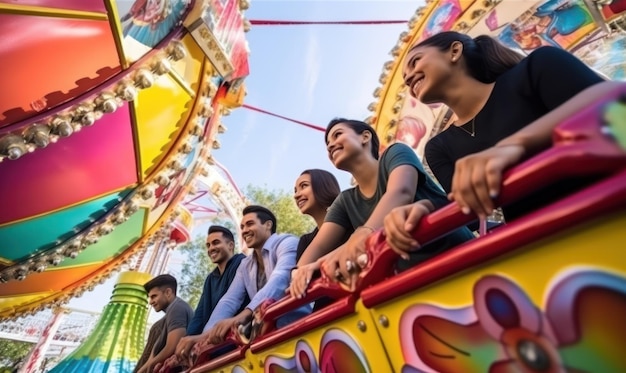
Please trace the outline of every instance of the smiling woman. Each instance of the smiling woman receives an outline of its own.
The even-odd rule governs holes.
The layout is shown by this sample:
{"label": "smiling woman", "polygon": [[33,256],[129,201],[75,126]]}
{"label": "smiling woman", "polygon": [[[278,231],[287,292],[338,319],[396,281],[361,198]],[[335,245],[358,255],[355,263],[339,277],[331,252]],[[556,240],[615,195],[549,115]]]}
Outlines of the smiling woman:
{"label": "smiling woman", "polygon": [[296,181],[294,189],[294,198],[299,209],[303,214],[311,216],[315,221],[316,227],[313,231],[300,237],[298,247],[296,260],[299,260],[305,250],[317,234],[324,221],[327,211],[340,192],[340,187],[335,177],[328,171],[317,169],[310,169],[302,172]]}
{"label": "smiling woman", "polygon": [[[384,217],[394,208],[408,202],[426,199],[439,208],[447,203],[446,196],[428,175],[412,149],[403,144],[395,144],[388,147],[379,158],[379,139],[372,127],[360,121],[337,118],[330,122],[326,130],[326,141],[329,158],[336,168],[349,172],[356,182],[357,186],[342,192],[332,204],[318,233],[309,245],[298,262],[298,268],[292,272],[290,291],[292,295],[299,298],[303,297],[315,271],[322,268],[330,278],[352,285],[359,269],[357,265],[359,256],[365,253],[365,241],[369,234],[382,226]],[[412,264],[419,262],[472,237],[469,231],[462,229],[440,239],[425,247],[410,258]],[[341,240],[346,234],[350,238],[343,244]]]}

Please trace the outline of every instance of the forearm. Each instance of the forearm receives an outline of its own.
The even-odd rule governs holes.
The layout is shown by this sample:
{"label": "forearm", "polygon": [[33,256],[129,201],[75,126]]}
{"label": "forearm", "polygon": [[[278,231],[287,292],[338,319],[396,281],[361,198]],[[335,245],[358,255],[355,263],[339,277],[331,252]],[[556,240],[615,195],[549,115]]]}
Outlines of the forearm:
{"label": "forearm", "polygon": [[551,141],[553,130],[564,121],[590,105],[600,97],[604,96],[612,92],[622,91],[626,90],[626,84],[621,82],[608,81],[596,84],[582,91],[558,107],[525,127],[512,135],[498,142],[495,146],[508,146],[510,145],[521,146],[525,151],[524,157],[528,157],[549,146]]}
{"label": "forearm", "polygon": [[309,246],[307,247],[297,263],[298,266],[309,264],[314,262],[323,256],[334,250],[341,243],[341,239],[346,233],[345,228],[336,223],[330,222],[325,222],[320,229],[320,230]]}
{"label": "forearm", "polygon": [[254,311],[248,308],[245,308],[245,309],[235,316],[235,323],[238,324],[244,323],[250,319],[251,319]]}
{"label": "forearm", "polygon": [[385,193],[380,200],[371,215],[363,225],[375,230],[383,227],[384,218],[395,208],[401,206],[409,204],[412,202],[415,195],[415,190],[410,190],[410,188],[403,188],[399,190]]}

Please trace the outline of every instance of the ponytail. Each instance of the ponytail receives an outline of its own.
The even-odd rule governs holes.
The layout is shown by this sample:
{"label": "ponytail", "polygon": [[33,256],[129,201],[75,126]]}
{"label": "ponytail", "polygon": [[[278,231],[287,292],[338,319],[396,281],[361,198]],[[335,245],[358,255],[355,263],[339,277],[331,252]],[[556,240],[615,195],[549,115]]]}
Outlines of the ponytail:
{"label": "ponytail", "polygon": [[520,62],[525,57],[517,52],[504,46],[492,37],[485,35],[480,35],[473,39],[474,42],[480,52],[480,56],[484,66],[484,74],[482,80],[476,77],[479,80],[488,83],[495,81],[499,76]]}
{"label": "ponytail", "polygon": [[436,34],[414,46],[412,49],[425,46],[430,46],[437,47],[440,51],[445,51],[449,50],[452,44],[457,41],[463,43],[463,56],[465,60],[469,74],[475,79],[484,83],[491,83],[495,81],[498,76],[507,71],[522,60],[524,56],[504,46],[492,37],[485,35],[481,35],[473,39],[467,35],[452,31],[447,31]]}

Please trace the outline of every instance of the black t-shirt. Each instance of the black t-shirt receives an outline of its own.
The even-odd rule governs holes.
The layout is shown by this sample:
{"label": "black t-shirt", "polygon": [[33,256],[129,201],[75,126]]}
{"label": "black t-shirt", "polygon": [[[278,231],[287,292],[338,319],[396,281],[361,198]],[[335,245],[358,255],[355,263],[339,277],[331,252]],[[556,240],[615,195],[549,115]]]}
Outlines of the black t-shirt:
{"label": "black t-shirt", "polygon": [[[555,47],[541,47],[534,51],[517,65],[499,77],[486,104],[474,119],[475,137],[455,126],[450,127],[430,140],[425,147],[425,157],[431,169],[439,182],[446,191],[450,193],[455,162],[462,157],[485,150],[556,108],[583,90],[602,81],[601,77],[570,53]],[[468,129],[469,122],[463,126]]]}

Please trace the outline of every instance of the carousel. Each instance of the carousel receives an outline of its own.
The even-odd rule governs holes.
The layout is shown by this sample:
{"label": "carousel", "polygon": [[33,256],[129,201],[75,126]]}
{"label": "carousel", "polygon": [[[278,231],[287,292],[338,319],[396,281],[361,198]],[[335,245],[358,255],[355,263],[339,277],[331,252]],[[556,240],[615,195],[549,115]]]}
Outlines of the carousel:
{"label": "carousel", "polygon": [[[220,120],[222,114],[240,105],[245,92],[244,79],[248,73],[248,49],[244,35],[249,26],[242,13],[249,6],[246,1],[208,1],[174,0],[152,1],[76,0],[34,1],[0,1],[1,65],[0,79],[4,89],[0,96],[0,290],[0,320],[7,321],[48,308],[60,310],[64,304],[99,285],[118,272],[132,270],[120,276],[111,302],[101,319],[108,327],[96,327],[93,338],[108,341],[76,352],[100,362],[97,369],[83,364],[78,371],[131,371],[143,347],[143,333],[147,316],[146,297],[141,285],[161,268],[172,248],[188,240],[193,218],[181,203],[198,177],[218,184],[211,153],[219,144],[218,137],[225,129]],[[54,316],[22,371],[36,371],[46,339],[57,324]],[[116,325],[116,335],[98,334],[112,325]]]}
{"label": "carousel", "polygon": [[[180,206],[196,178],[212,179],[212,149],[218,148],[222,114],[242,105],[248,68],[245,33],[251,25],[242,14],[248,7],[247,0],[195,0],[129,1],[120,0],[0,1],[0,33],[11,36],[2,39],[0,137],[0,320],[8,320],[49,308],[56,309],[124,269],[113,296],[92,336],[61,365],[60,371],[131,371],[142,349],[147,305],[140,286],[167,256],[167,251],[188,239],[192,215]],[[416,350],[418,333],[399,335],[400,323],[408,330],[436,304],[443,305],[438,315],[450,325],[428,319],[452,340],[474,338],[463,329],[481,315],[497,323],[497,310],[483,305],[481,296],[494,288],[514,311],[540,310],[535,321],[545,317],[541,309],[560,307],[558,286],[579,292],[583,283],[621,295],[601,301],[618,311],[623,303],[626,269],[618,259],[616,230],[624,219],[623,213],[598,226],[584,228],[580,237],[561,238],[549,247],[564,255],[568,243],[598,235],[609,249],[591,260],[582,247],[570,252],[571,263],[537,249],[538,257],[554,261],[554,267],[532,280],[517,263],[534,263],[537,258],[499,264],[510,277],[492,276],[499,260],[493,248],[483,259],[493,261],[479,268],[478,262],[471,269],[438,264],[373,287],[385,270],[365,271],[360,288],[351,293],[317,282],[310,297],[330,294],[339,301],[328,310],[285,330],[269,330],[249,346],[234,342],[235,350],[217,359],[209,359],[211,348],[205,350],[192,371],[276,372],[325,371],[483,371],[502,358],[490,344],[490,329],[481,335],[487,348],[471,352],[481,359],[461,358],[461,365],[449,366],[421,358]],[[367,120],[380,135],[382,149],[397,140],[409,144],[421,157],[426,141],[446,127],[452,114],[445,106],[426,106],[409,97],[401,77],[401,62],[411,44],[443,30],[454,30],[473,35],[488,34],[524,54],[546,44],[569,50],[609,79],[626,80],[626,0],[473,1],[431,0],[416,11],[384,66]],[[623,357],[609,353],[596,355],[584,346],[549,357],[571,362],[578,350],[609,369],[625,368]],[[286,299],[267,309],[268,326],[273,318],[312,298],[302,300]],[[624,178],[613,181],[614,210],[624,205]],[[589,265],[597,270],[568,277],[564,272],[572,263]],[[32,352],[25,373],[36,368],[44,340]],[[534,244],[504,233],[497,238],[521,246]],[[465,256],[496,244],[478,240]],[[585,220],[616,213],[608,206]],[[446,341],[435,336],[424,342],[437,348]],[[438,286],[423,279],[439,269]],[[623,334],[612,336],[609,341],[624,343]],[[537,242],[552,233],[544,231],[533,239]],[[610,327],[599,326],[596,332],[610,334]],[[455,277],[452,267],[471,275]],[[451,301],[452,289],[465,295]],[[458,354],[444,348],[442,354]],[[410,290],[401,282],[415,284]],[[240,207],[228,210],[235,216]]]}

